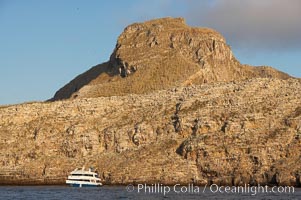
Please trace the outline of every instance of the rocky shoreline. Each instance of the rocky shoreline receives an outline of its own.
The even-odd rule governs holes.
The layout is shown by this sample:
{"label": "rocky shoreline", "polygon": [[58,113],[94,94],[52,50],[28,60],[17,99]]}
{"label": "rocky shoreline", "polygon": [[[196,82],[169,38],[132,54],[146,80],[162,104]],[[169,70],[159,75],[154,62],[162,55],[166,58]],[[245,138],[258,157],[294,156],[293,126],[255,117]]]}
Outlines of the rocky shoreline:
{"label": "rocky shoreline", "polygon": [[[173,184],[178,183],[193,183],[200,185],[211,183],[222,185],[239,185],[244,183],[255,184],[267,184],[300,186],[301,167],[300,163],[301,149],[301,107],[301,83],[295,79],[283,80],[266,78],[227,83],[215,83],[198,86],[182,87],[141,95],[132,95],[72,100],[42,103],[23,104],[0,108],[0,144],[0,173],[14,169],[8,178],[0,175],[0,184],[62,184],[70,171],[79,166],[95,166],[106,184],[151,183]],[[56,182],[51,181],[50,177],[65,177]]]}

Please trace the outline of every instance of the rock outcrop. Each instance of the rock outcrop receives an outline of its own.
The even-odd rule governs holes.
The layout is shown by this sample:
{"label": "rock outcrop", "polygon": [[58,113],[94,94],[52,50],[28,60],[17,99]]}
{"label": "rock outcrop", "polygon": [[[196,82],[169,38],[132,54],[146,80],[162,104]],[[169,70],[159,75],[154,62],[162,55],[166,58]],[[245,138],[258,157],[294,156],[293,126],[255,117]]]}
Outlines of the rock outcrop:
{"label": "rock outcrop", "polygon": [[207,28],[197,28],[187,26],[182,18],[164,18],[140,23],[136,23],[126,27],[124,31],[119,37],[115,49],[108,62],[97,66],[79,76],[72,81],[57,92],[52,100],[108,96],[131,94],[131,93],[142,94],[162,89],[166,89],[177,86],[185,86],[193,84],[200,84],[212,82],[224,82],[236,80],[242,80],[257,77],[271,77],[285,79],[289,78],[289,75],[278,71],[270,67],[253,67],[240,64],[235,58],[230,48],[226,43],[224,37],[214,30]]}
{"label": "rock outcrop", "polygon": [[168,184],[192,182],[196,184],[215,183],[220,184],[239,185],[245,183],[256,184],[256,183],[300,186],[301,164],[301,83],[295,79],[284,80],[264,78],[248,80],[240,82],[206,84],[199,86],[180,87],[142,95],[131,95],[72,100],[47,103],[24,104],[0,108],[0,133],[1,137],[0,154],[0,183],[34,183],[38,184],[63,183],[67,175],[75,166],[96,166],[106,184],[147,183],[164,183]]}
{"label": "rock outcrop", "polygon": [[182,19],[165,18],[131,25],[127,27],[118,39],[116,47],[109,61],[94,67],[76,78],[57,92],[52,101],[40,103],[31,103],[0,107],[0,184],[63,184],[69,172],[76,167],[83,166],[95,166],[106,184],[149,183],[160,183],[164,184],[187,183],[201,184],[213,183],[226,185],[261,184],[289,185],[300,186],[301,168],[301,84],[299,80],[269,67],[253,67],[240,64],[235,58],[225,40],[220,34],[213,30],[205,28],[192,28],[187,26]]}

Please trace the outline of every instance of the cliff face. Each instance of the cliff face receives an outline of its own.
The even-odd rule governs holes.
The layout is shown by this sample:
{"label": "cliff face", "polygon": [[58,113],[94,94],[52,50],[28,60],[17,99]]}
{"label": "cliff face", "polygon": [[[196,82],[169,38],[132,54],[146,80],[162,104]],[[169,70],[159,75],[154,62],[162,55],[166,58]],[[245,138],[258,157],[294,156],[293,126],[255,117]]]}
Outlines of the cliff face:
{"label": "cliff face", "polygon": [[209,182],[219,184],[268,183],[300,186],[301,167],[300,163],[301,149],[301,84],[295,79],[284,80],[274,79],[254,79],[237,83],[215,83],[198,86],[181,87],[160,91],[146,95],[130,95],[115,97],[106,97],[47,103],[33,103],[0,108],[0,132],[1,136],[0,155],[0,171],[7,174],[0,175],[0,183],[63,183],[68,173],[75,167],[84,165],[97,167],[105,183],[120,184],[143,182],[152,183],[158,182],[171,184],[192,182],[202,184]]}
{"label": "cliff face", "polygon": [[76,78],[57,92],[52,102],[24,104],[4,107],[0,107],[0,183],[34,184],[63,183],[70,171],[79,166],[95,166],[106,184],[147,183],[190,183],[201,184],[212,183],[233,185],[265,183],[300,186],[301,168],[301,82],[269,67],[253,67],[240,64],[234,57],[224,38],[214,30],[203,28],[192,28],[187,26],[182,19],[165,18],[131,25],[127,27],[118,39],[116,47],[109,61],[94,67]]}
{"label": "cliff face", "polygon": [[200,84],[212,82],[225,82],[235,80],[242,80],[257,77],[271,77],[285,79],[290,77],[286,74],[278,71],[270,67],[253,67],[245,65],[241,65],[235,58],[225,40],[218,32],[208,28],[196,28],[187,26],[182,18],[165,18],[139,23],[133,24],[125,28],[124,32],[119,37],[115,49],[108,62],[97,66],[76,78],[57,92],[52,100],[75,98],[80,98],[123,95],[133,93],[138,94],[142,94],[162,89],[166,89],[177,86],[185,86],[193,84]]}

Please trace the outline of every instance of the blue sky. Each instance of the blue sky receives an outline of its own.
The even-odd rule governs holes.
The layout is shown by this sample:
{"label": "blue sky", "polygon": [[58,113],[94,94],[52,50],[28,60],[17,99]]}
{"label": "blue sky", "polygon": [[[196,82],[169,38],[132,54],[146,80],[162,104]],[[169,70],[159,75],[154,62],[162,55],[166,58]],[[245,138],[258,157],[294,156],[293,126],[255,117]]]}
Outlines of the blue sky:
{"label": "blue sky", "polygon": [[93,66],[108,60],[110,55],[114,48],[118,36],[129,23],[144,21],[154,18],[170,16],[175,17],[184,17],[189,25],[211,27],[216,29],[224,35],[231,46],[235,55],[242,63],[254,65],[269,65],[286,72],[294,76],[301,77],[301,67],[300,63],[301,53],[301,38],[300,22],[301,5],[298,0],[283,1],[279,0],[262,0],[263,3],[254,3],[254,1],[222,0],[206,0],[202,1],[192,0],[114,0],[110,1],[76,0],[54,0],[50,1],[30,0],[0,0],[0,104],[11,104],[39,100],[45,100],[51,98],[57,90],[76,76]]}

